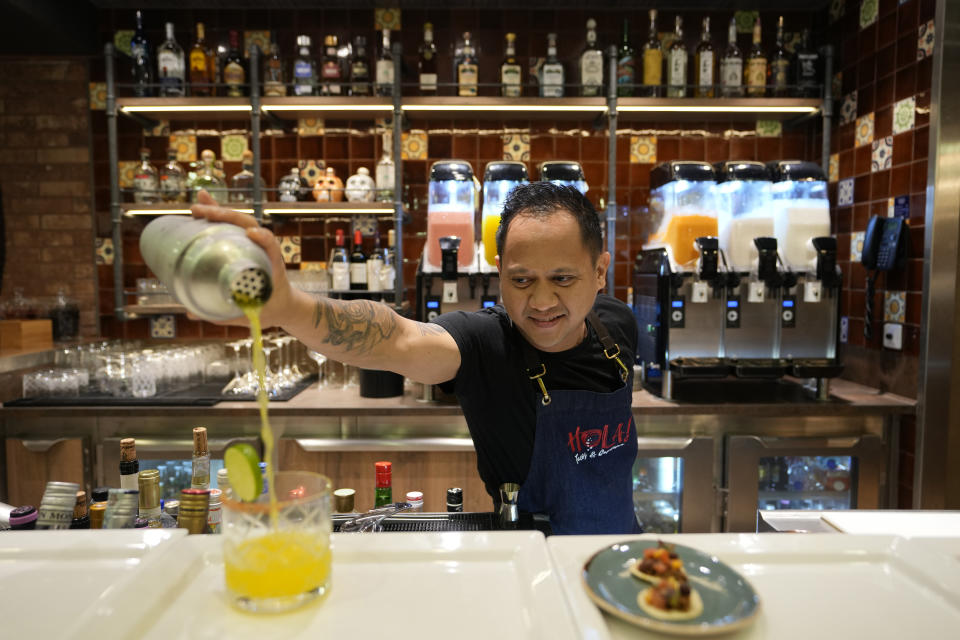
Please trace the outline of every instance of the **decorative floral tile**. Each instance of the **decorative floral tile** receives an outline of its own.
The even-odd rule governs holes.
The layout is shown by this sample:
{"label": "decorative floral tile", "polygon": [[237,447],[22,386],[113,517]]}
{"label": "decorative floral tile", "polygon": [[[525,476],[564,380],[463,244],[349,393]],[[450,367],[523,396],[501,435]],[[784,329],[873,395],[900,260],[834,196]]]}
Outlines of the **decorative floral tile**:
{"label": "decorative floral tile", "polygon": [[736,11],[734,14],[738,34],[751,34],[755,23],[759,16],[759,11]]}
{"label": "decorative floral tile", "polygon": [[782,133],[782,122],[777,120],[757,120],[756,125],[756,133],[758,137],[781,137]]}
{"label": "decorative floral tile", "polygon": [[150,334],[151,338],[168,339],[176,338],[176,325],[175,316],[171,315],[162,315],[150,317]]}
{"label": "decorative floral tile", "polygon": [[911,96],[895,103],[893,111],[893,133],[898,134],[909,130],[913,128],[915,124],[915,118],[916,100],[915,96]]}
{"label": "decorative floral tile", "polygon": [[177,150],[177,162],[193,162],[197,160],[197,140],[195,135],[175,134],[169,137],[170,147]]}
{"label": "decorative floral tile", "polygon": [[299,264],[301,261],[301,236],[281,236],[279,239],[284,262],[287,264]]}
{"label": "decorative floral tile", "polygon": [[871,171],[875,172],[892,168],[893,136],[888,136],[872,141],[872,160]]}
{"label": "decorative floral tile", "polygon": [[420,130],[413,130],[402,134],[402,160],[427,160],[428,138],[426,131]]}
{"label": "decorative floral tile", "polygon": [[351,234],[358,230],[359,230],[364,237],[372,237],[376,232],[378,228],[378,218],[374,215],[355,215],[351,217]]}
{"label": "decorative floral tile", "polygon": [[318,261],[302,261],[299,266],[300,271],[323,272],[326,268],[326,262]]}
{"label": "decorative floral tile", "polygon": [[878,16],[879,6],[879,0],[863,0],[860,6],[859,24],[861,29],[865,28],[876,22]]}
{"label": "decorative floral tile", "polygon": [[884,291],[884,322],[901,323],[905,323],[906,297],[906,291]]}
{"label": "decorative floral tile", "polygon": [[316,183],[325,174],[325,162],[322,160],[299,160],[300,176],[305,179],[308,185],[312,188]]}
{"label": "decorative floral tile", "polygon": [[224,161],[231,161],[238,162],[243,160],[243,153],[247,150],[248,146],[246,135],[240,134],[231,134],[221,137],[221,159]]}
{"label": "decorative floral tile", "polygon": [[858,99],[856,89],[850,93],[844,96],[840,112],[840,118],[841,124],[847,124],[855,121],[857,112],[857,103]]}
{"label": "decorative floral tile", "polygon": [[853,204],[854,196],[854,178],[848,178],[838,182],[838,206],[849,206]]}
{"label": "decorative floral tile", "polygon": [[139,162],[133,161],[118,161],[118,182],[120,188],[133,188],[136,171],[139,166]]}
{"label": "decorative floral tile", "polygon": [[895,213],[895,198],[889,197],[887,205],[887,217],[894,217]]}
{"label": "decorative floral tile", "polygon": [[513,134],[507,134],[503,135],[503,160],[530,162],[530,133],[515,133]]}
{"label": "decorative floral tile", "polygon": [[144,129],[144,135],[148,137],[166,137],[170,136],[170,123],[166,120],[160,120],[152,129]]}
{"label": "decorative floral tile", "polygon": [[393,30],[399,30],[401,27],[401,12],[399,8],[375,8],[374,15],[374,30],[381,31],[386,28]]}
{"label": "decorative floral tile", "polygon": [[95,240],[95,244],[96,264],[111,265],[114,263],[114,247],[112,238],[105,238],[97,237]]}
{"label": "decorative floral tile", "polygon": [[127,56],[132,56],[131,43],[135,33],[134,30],[119,30],[115,32],[114,39],[114,46],[117,51]]}
{"label": "decorative floral tile", "polygon": [[865,232],[856,232],[851,235],[850,256],[851,262],[861,262],[863,249]]}
{"label": "decorative floral tile", "polygon": [[270,30],[253,30],[251,31],[244,31],[244,57],[249,58],[250,46],[256,44],[259,48],[261,52],[268,52],[270,45]]}
{"label": "decorative floral tile", "polygon": [[631,136],[630,141],[630,162],[636,164],[653,164],[657,162],[657,136]]}
{"label": "decorative floral tile", "polygon": [[832,0],[830,5],[829,12],[830,22],[832,23],[836,21],[845,14],[845,6],[846,0]]}
{"label": "decorative floral tile", "polygon": [[859,147],[873,142],[874,130],[874,113],[872,112],[856,120],[855,146]]}
{"label": "decorative floral tile", "polygon": [[324,120],[319,118],[302,118],[298,120],[298,137],[319,136],[324,135]]}
{"label": "decorative floral tile", "polygon": [[841,94],[842,90],[842,82],[843,76],[842,71],[837,71],[834,75],[832,79],[832,84],[831,86],[832,94],[835,98]]}
{"label": "decorative floral tile", "polygon": [[930,20],[925,24],[920,25],[918,32],[918,46],[917,59],[919,60],[932,55],[934,46],[935,32],[934,21]]}
{"label": "decorative floral tile", "polygon": [[829,158],[828,175],[828,182],[837,182],[839,179],[839,153],[831,154]]}
{"label": "decorative floral tile", "polygon": [[106,106],[106,96],[107,90],[105,82],[89,82],[89,108],[92,110],[105,110]]}
{"label": "decorative floral tile", "polygon": [[910,216],[910,197],[907,195],[902,195],[894,198],[894,206],[893,217],[904,219],[908,219]]}

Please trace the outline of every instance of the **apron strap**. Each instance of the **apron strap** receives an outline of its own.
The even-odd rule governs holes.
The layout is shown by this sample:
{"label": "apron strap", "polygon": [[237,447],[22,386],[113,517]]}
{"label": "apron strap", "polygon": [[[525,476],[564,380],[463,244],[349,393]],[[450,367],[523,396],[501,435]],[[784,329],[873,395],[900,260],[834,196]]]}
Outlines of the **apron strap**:
{"label": "apron strap", "polygon": [[630,371],[624,364],[620,358],[620,348],[613,340],[604,324],[600,320],[595,311],[591,310],[587,317],[588,321],[596,332],[604,350],[605,357],[609,360],[615,360],[621,369],[620,374],[621,378],[625,383],[629,375]]}

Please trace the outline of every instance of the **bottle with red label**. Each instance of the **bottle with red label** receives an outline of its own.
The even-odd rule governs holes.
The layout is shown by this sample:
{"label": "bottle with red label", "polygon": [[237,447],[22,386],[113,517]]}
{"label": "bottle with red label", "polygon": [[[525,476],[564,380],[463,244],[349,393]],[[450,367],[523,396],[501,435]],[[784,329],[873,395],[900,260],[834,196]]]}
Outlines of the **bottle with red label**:
{"label": "bottle with red label", "polygon": [[322,82],[321,91],[322,95],[334,95],[338,96],[343,94],[342,86],[340,82],[343,78],[343,71],[338,53],[338,39],[336,35],[327,35],[324,40],[324,46],[325,46],[321,69],[321,78]]}
{"label": "bottle with red label", "polygon": [[392,504],[392,463],[388,461],[380,461],[375,463],[375,508]]}

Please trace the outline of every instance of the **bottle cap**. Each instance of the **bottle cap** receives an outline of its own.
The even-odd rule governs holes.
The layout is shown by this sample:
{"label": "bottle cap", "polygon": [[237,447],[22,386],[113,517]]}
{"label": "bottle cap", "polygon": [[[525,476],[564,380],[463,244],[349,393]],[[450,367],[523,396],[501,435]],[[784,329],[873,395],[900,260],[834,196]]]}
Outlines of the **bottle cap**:
{"label": "bottle cap", "polygon": [[423,493],[419,491],[410,491],[406,493],[406,501],[411,503],[415,505],[415,507],[417,503],[423,503]]}
{"label": "bottle cap", "polygon": [[221,489],[214,488],[210,489],[209,498],[209,502],[211,506],[216,505],[220,505],[222,502],[222,493],[223,493]]}
{"label": "bottle cap", "polygon": [[338,39],[336,35],[327,35],[324,40],[325,46],[331,47],[331,46],[335,47],[338,43]]}
{"label": "bottle cap", "polygon": [[159,471],[156,469],[148,469],[140,472],[138,476],[139,498],[139,507],[141,510],[158,508],[160,503]]}
{"label": "bottle cap", "polygon": [[12,528],[25,528],[36,521],[37,517],[37,509],[31,505],[23,505],[12,510],[9,516],[9,523]]}
{"label": "bottle cap", "polygon": [[220,490],[225,493],[229,490],[230,486],[228,473],[226,468],[222,468],[217,471],[217,485]]}
{"label": "bottle cap", "polygon": [[137,460],[135,442],[135,438],[125,438],[120,441],[121,453],[121,462],[131,462]]}
{"label": "bottle cap", "polygon": [[91,501],[95,503],[96,502],[106,502],[108,498],[109,492],[109,487],[98,487],[93,490],[91,496]]}
{"label": "bottle cap", "polygon": [[334,491],[334,507],[336,512],[343,513],[349,513],[354,511],[355,499],[355,490],[351,488],[342,488]]}
{"label": "bottle cap", "polygon": [[447,502],[448,506],[458,505],[462,505],[463,501],[463,496],[462,489],[458,487],[452,488],[447,488]]}
{"label": "bottle cap", "polygon": [[200,456],[209,455],[207,433],[207,428],[201,426],[193,428],[193,456]]}
{"label": "bottle cap", "polygon": [[387,461],[380,461],[375,463],[375,471],[377,483],[377,486],[387,486],[391,483],[392,471],[392,463]]}
{"label": "bottle cap", "polygon": [[179,512],[180,502],[175,499],[165,500],[164,511],[171,516],[176,517]]}

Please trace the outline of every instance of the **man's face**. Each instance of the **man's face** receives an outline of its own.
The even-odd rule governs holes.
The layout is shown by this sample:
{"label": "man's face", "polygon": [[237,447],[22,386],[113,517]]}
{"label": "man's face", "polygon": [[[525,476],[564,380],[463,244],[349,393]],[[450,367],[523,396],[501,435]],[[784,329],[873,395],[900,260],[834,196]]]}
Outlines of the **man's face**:
{"label": "man's face", "polygon": [[582,241],[579,225],[573,215],[563,209],[545,217],[517,216],[511,221],[502,256],[498,257],[503,304],[513,322],[529,342],[541,351],[558,352],[575,347],[585,336],[584,320],[594,305],[597,292],[605,286],[606,270],[611,256],[604,251],[595,262]]}

